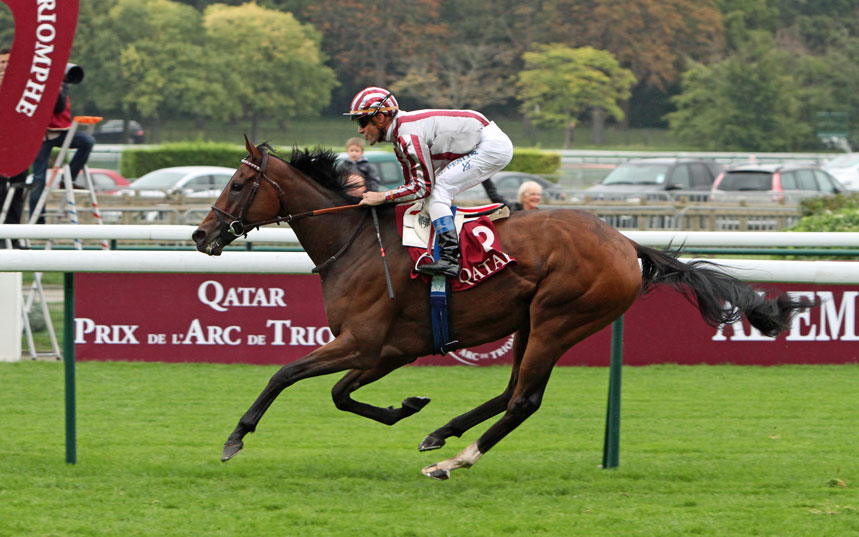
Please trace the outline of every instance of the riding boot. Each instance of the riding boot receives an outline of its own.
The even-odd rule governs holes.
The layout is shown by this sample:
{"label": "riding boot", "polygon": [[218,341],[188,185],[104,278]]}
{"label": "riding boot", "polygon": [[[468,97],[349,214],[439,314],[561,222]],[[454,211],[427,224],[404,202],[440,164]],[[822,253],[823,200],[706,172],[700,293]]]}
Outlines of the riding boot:
{"label": "riding boot", "polygon": [[417,271],[424,274],[435,275],[443,275],[447,277],[454,278],[459,276],[460,269],[458,237],[452,216],[447,216],[438,219],[433,222],[440,251],[439,258],[433,263],[421,265],[418,267]]}

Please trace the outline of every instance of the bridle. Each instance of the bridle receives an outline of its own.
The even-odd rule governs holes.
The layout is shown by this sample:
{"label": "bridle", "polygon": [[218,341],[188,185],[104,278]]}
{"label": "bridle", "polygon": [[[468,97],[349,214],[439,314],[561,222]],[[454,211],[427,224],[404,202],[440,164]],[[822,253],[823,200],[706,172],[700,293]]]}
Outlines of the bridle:
{"label": "bridle", "polygon": [[[269,156],[267,152],[263,149],[261,164],[257,165],[247,159],[241,159],[243,164],[258,172],[252,180],[252,185],[245,199],[238,216],[233,215],[225,210],[213,205],[211,207],[219,221],[225,226],[228,232],[236,237],[246,235],[249,230],[266,224],[286,222],[291,224],[299,215],[291,216],[288,212],[281,217],[281,211],[286,211],[286,196],[279,184],[273,180],[265,173]],[[276,189],[280,203],[277,217],[272,219],[247,224],[243,221],[257,194],[263,179]]]}
{"label": "bridle", "polygon": [[[285,222],[291,224],[303,218],[341,211],[345,209],[358,208],[360,204],[347,205],[315,210],[293,215],[288,213],[285,193],[279,184],[268,176],[265,171],[267,167],[269,155],[263,148],[260,166],[247,159],[242,159],[241,163],[256,171],[250,191],[246,196],[238,216],[233,215],[227,211],[216,206],[211,206],[217,218],[225,227],[228,232],[236,237],[246,235],[252,229],[268,224]],[[271,219],[245,224],[244,219],[256,196],[264,179],[276,189],[279,199],[278,217]],[[359,224],[348,239],[337,252],[311,271],[315,273],[332,263],[344,252],[353,241],[363,226]],[[366,211],[361,223],[366,219]]]}

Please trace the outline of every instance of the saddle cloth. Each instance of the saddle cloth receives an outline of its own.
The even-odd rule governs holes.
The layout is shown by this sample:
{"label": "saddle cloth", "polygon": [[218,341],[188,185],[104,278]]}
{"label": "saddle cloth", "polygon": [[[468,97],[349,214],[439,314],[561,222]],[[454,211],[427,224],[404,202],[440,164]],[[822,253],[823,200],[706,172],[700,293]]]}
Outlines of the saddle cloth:
{"label": "saddle cloth", "polygon": [[[427,249],[433,229],[428,210],[423,201],[417,201],[410,205],[404,204],[396,206],[397,213],[398,227],[401,231],[403,246]],[[461,233],[464,224],[477,219],[485,215],[491,220],[506,218],[510,215],[510,210],[505,204],[497,203],[488,205],[472,207],[457,207],[455,212],[454,221],[458,233]]]}
{"label": "saddle cloth", "polygon": [[[494,204],[480,207],[457,208],[454,218],[459,235],[462,266],[459,277],[450,281],[452,292],[469,289],[502,270],[506,266],[517,261],[513,258],[501,251],[500,243],[492,220],[509,217],[509,208],[502,204]],[[419,201],[411,205],[403,204],[396,207],[397,223],[404,245],[415,263],[410,273],[413,279],[420,277],[428,284],[432,278],[428,275],[418,273],[415,269],[418,265],[432,262],[431,247],[434,236],[432,225],[428,214],[423,209],[423,202]]]}

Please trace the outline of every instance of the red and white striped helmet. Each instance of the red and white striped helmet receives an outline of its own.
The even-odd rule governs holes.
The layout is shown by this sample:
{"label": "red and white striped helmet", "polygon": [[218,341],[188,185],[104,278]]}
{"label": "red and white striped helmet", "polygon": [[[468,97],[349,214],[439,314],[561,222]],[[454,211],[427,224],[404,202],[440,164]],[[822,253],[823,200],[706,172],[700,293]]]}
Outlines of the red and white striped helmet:
{"label": "red and white striped helmet", "polygon": [[398,109],[398,104],[396,99],[390,91],[380,87],[367,87],[357,93],[351,102],[350,111],[342,115],[351,116],[353,120],[363,116],[373,117],[377,114],[390,115],[394,115]]}

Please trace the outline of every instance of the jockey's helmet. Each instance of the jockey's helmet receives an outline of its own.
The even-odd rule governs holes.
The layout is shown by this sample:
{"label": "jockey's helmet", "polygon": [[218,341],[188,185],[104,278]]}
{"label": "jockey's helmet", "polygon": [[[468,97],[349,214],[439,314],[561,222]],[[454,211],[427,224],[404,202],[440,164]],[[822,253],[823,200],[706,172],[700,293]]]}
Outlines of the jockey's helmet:
{"label": "jockey's helmet", "polygon": [[398,111],[398,105],[397,100],[391,92],[381,87],[367,87],[357,93],[351,102],[350,111],[342,115],[349,115],[353,120],[361,120],[365,124],[372,117],[378,114],[389,115],[393,115]]}

